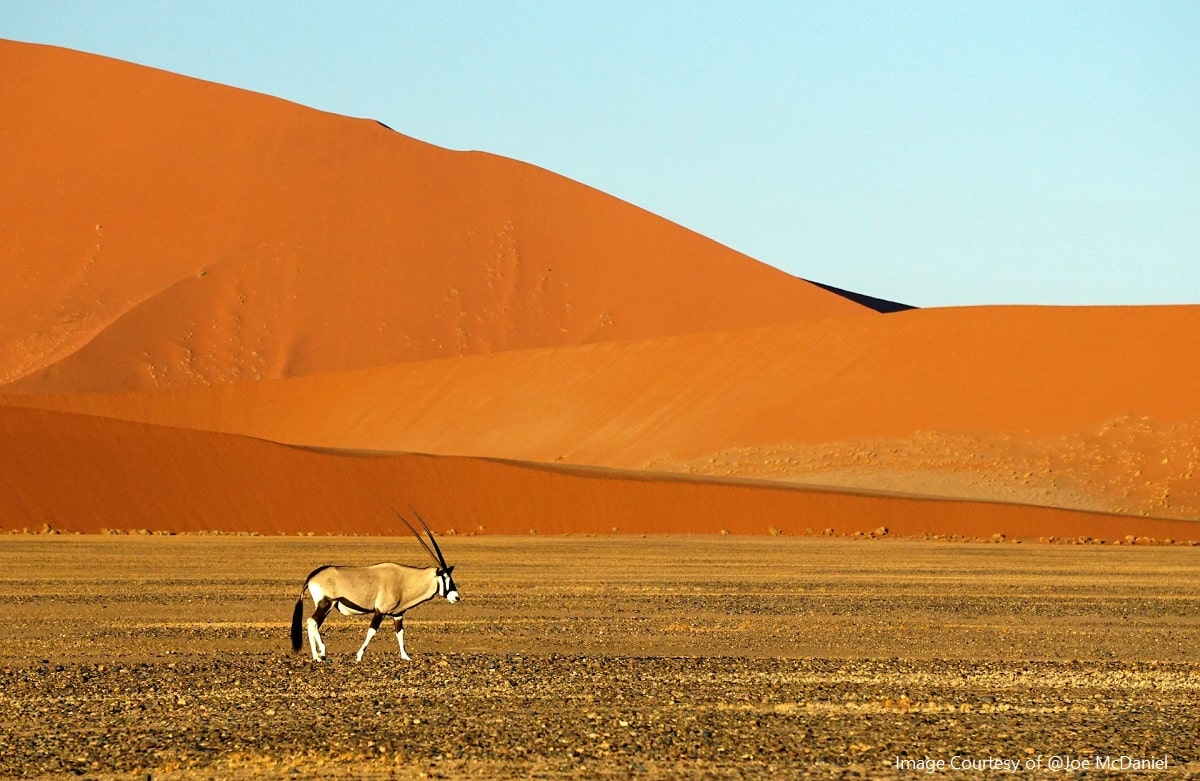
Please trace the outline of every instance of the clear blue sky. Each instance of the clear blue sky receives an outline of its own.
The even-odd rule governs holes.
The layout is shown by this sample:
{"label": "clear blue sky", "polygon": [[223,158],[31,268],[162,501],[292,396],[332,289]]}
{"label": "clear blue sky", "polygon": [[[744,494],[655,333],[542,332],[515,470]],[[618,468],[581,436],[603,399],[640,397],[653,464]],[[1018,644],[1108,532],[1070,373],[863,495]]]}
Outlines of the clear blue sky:
{"label": "clear blue sky", "polygon": [[842,2],[423,2],[419,3],[235,2],[39,2],[0,0],[0,37],[67,46],[259,91],[329,111],[377,119],[402,132],[451,149],[481,149],[531,162],[616,195],[798,276],[922,306],[995,303],[1200,303],[1200,2]]}

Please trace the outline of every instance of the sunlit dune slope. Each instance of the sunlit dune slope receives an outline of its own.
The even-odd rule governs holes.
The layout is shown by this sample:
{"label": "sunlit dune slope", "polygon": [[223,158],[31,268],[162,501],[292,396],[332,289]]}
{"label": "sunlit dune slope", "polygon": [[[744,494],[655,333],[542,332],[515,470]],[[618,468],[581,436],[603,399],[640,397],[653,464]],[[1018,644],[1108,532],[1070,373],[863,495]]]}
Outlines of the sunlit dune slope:
{"label": "sunlit dune slope", "polygon": [[[1141,519],[1018,505],[879,496],[588,470],[552,468],[482,459],[409,455],[372,456],[313,451],[231,435],[177,429],[32,409],[0,408],[0,437],[12,446],[0,449],[0,529],[49,527],[63,531],[137,530],[302,533],[396,534],[405,532],[390,510],[414,506],[439,531],[503,533],[766,533],[772,528],[788,534],[870,532],[885,526],[893,534],[936,533],[1020,537],[1043,535],[1120,538],[1129,533],[1182,540],[1199,537],[1197,524]],[[112,458],[118,446],[123,458]]]}
{"label": "sunlit dune slope", "polygon": [[161,393],[6,398],[8,402],[248,435],[295,445],[482,456],[832,485],[1185,518],[1200,518],[1200,377],[1188,356],[1200,354],[1200,307],[1063,308],[989,307],[912,311],[886,316],[410,363],[350,373],[209,389],[200,388]]}
{"label": "sunlit dune slope", "polygon": [[411,360],[541,346],[566,345],[849,315],[874,316],[869,310],[591,188],[530,165],[486,154],[452,152],[400,135],[375,122],[334,115],[253,93],[92,55],[0,40],[0,276],[0,387],[12,390],[126,390],[222,383],[338,371]]}

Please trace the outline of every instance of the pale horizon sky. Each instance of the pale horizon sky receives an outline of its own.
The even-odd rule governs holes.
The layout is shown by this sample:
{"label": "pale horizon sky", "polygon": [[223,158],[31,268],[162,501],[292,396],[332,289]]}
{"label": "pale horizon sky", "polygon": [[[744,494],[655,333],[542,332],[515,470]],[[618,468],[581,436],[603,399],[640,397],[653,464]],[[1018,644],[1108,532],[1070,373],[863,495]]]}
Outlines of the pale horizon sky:
{"label": "pale horizon sky", "polygon": [[269,94],[335,113],[376,119],[401,132],[447,148],[483,150],[533,163],[622,198],[799,277],[918,306],[997,304],[1200,304],[1200,2],[827,2],[823,3],[585,2],[318,3],[314,2],[0,2],[0,37],[92,52]]}

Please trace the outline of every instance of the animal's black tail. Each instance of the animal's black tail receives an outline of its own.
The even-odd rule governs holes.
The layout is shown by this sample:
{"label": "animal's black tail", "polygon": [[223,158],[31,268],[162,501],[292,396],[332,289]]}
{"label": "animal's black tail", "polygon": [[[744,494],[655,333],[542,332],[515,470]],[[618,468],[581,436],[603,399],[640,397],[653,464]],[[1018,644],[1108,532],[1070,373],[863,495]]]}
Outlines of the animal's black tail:
{"label": "animal's black tail", "polygon": [[292,648],[294,652],[298,652],[302,644],[302,623],[304,608],[303,594],[296,602],[293,613],[291,628],[291,636]]}

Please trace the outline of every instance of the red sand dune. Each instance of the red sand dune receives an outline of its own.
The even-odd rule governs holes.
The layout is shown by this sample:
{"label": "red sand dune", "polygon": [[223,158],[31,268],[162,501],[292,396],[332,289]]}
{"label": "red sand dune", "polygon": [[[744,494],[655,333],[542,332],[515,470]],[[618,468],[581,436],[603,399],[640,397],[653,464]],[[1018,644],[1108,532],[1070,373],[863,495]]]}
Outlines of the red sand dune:
{"label": "red sand dune", "polygon": [[[273,534],[305,533],[388,534],[405,533],[390,511],[415,506],[437,531],[467,533],[703,533],[766,534],[772,529],[795,535],[832,527],[837,534],[869,533],[882,526],[894,534],[1005,534],[1012,538],[1049,534],[1117,539],[1129,534],[1181,539],[1192,532],[1194,524],[1006,504],[921,499],[540,466],[484,459],[406,455],[374,456],[311,451],[232,435],[178,429],[39,410],[4,408],[0,410],[0,436],[11,446],[0,450],[0,470],[11,479],[0,485],[0,514],[15,527],[49,525],[62,531],[169,529],[178,532],[253,530]],[[112,458],[115,447],[135,457]]]}
{"label": "red sand dune", "polygon": [[0,292],[0,382],[13,390],[126,390],[254,380],[343,370],[400,361],[535,346],[553,346],[862,313],[870,311],[612,197],[533,166],[486,154],[447,151],[393,132],[374,122],[328,114],[273,98],[91,55],[27,44],[0,41],[0,138],[0,171],[0,267],[17,282]]}
{"label": "red sand dune", "polygon": [[10,396],[7,401],[188,427],[230,431],[278,441],[327,447],[491,455],[546,461],[561,455],[578,462],[634,466],[670,447],[676,457],[691,457],[738,445],[908,436],[919,430],[1010,432],[1027,436],[1067,433],[1124,416],[1146,415],[1166,424],[1200,417],[1200,373],[1187,357],[1200,348],[1200,307],[1052,308],[1039,306],[916,310],[877,318],[822,322],[405,363],[352,372],[263,382],[146,393]]}
{"label": "red sand dune", "polygon": [[0,136],[0,273],[17,282],[0,289],[0,445],[9,482],[0,485],[0,526],[382,532],[393,529],[387,507],[412,503],[447,525],[492,531],[700,532],[825,529],[1025,536],[1149,536],[1199,539],[1200,497],[1200,377],[1191,358],[1200,348],[1200,307],[1059,308],[993,307],[910,311],[883,316],[578,183],[513,160],[438,149],[365,121],[331,115],[260,95],[62,49],[0,41]]}
{"label": "red sand dune", "polygon": [[7,402],[251,436],[278,442],[353,450],[467,455],[728,477],[743,477],[1066,506],[1180,518],[1200,516],[1200,482],[1192,478],[1200,459],[1200,377],[1184,356],[1200,350],[1200,307],[1079,308],[997,307],[911,311],[884,317],[822,322],[409,363],[333,375],[156,393],[9,397]]}

